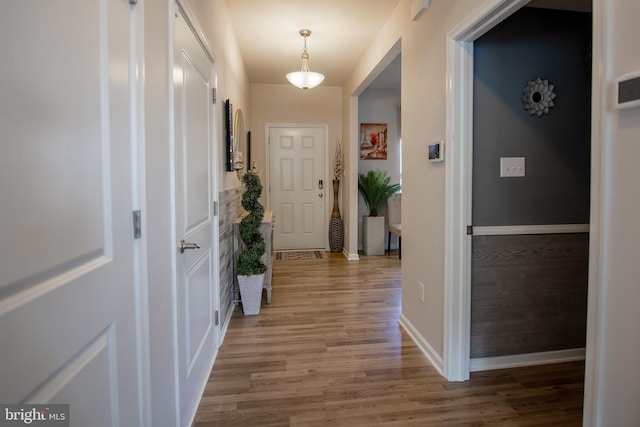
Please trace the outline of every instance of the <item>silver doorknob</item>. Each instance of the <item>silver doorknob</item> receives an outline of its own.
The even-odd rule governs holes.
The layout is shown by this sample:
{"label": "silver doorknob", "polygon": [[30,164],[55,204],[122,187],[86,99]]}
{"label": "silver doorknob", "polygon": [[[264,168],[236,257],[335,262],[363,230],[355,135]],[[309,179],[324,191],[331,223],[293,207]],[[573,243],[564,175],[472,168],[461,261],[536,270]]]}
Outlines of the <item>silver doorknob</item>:
{"label": "silver doorknob", "polygon": [[323,193],[319,193],[319,197],[322,198],[324,194]]}
{"label": "silver doorknob", "polygon": [[186,249],[200,249],[200,246],[196,243],[188,243],[183,240],[181,240],[180,243],[180,247],[179,249],[180,253],[184,253]]}

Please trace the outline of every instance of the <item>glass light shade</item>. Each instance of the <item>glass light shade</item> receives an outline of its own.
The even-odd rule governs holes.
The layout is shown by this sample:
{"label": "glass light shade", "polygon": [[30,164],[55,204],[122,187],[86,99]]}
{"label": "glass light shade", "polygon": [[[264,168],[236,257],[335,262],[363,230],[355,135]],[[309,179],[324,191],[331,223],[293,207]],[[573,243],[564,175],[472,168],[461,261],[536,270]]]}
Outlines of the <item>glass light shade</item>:
{"label": "glass light shade", "polygon": [[291,72],[286,75],[287,80],[293,85],[299,88],[304,89],[309,89],[313,88],[317,86],[323,81],[325,77],[321,74],[316,72],[306,71],[298,71],[296,72]]}

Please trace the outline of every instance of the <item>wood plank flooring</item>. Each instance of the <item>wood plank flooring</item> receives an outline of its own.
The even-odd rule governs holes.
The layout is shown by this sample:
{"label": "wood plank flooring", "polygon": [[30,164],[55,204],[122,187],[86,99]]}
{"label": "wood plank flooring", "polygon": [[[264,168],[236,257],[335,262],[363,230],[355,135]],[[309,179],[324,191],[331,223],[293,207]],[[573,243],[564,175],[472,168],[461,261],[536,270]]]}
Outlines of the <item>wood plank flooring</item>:
{"label": "wood plank flooring", "polygon": [[360,261],[346,261],[341,254],[328,254],[328,259],[275,261],[273,272],[273,301],[269,306],[264,301],[259,315],[244,317],[240,308],[236,309],[205,390],[195,421],[195,427],[224,426],[351,426],[581,426],[584,364],[580,362],[474,373],[469,382],[451,383],[442,378],[399,325],[401,289],[400,262],[395,254],[379,257],[362,256]]}

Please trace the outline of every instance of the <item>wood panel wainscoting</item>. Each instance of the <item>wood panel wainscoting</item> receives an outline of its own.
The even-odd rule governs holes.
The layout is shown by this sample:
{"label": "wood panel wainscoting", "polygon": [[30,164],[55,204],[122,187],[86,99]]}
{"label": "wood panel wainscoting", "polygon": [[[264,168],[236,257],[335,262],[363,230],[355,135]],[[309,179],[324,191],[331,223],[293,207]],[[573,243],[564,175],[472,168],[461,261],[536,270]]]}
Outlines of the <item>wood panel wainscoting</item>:
{"label": "wood panel wainscoting", "polygon": [[589,233],[569,233],[562,234],[472,236],[473,257],[471,295],[471,358],[481,358],[585,348],[586,341]]}
{"label": "wood panel wainscoting", "polygon": [[237,187],[219,193],[219,204],[220,208],[219,223],[219,250],[220,258],[219,262],[220,278],[220,324],[223,331],[227,328],[231,318],[231,310],[233,310],[235,276],[234,275],[234,240],[233,225],[235,218],[239,217],[242,211],[241,204],[242,187]]}
{"label": "wood panel wainscoting", "polygon": [[244,317],[240,308],[236,308],[201,401],[194,427],[244,426],[415,426],[581,426],[584,362],[577,362],[472,373],[469,381],[451,383],[440,376],[424,355],[398,323],[401,306],[401,281],[400,262],[394,253],[387,256],[361,256],[360,261],[347,261],[342,254],[327,253],[327,259],[275,261],[273,269],[273,302],[268,306],[264,300],[260,315]]}

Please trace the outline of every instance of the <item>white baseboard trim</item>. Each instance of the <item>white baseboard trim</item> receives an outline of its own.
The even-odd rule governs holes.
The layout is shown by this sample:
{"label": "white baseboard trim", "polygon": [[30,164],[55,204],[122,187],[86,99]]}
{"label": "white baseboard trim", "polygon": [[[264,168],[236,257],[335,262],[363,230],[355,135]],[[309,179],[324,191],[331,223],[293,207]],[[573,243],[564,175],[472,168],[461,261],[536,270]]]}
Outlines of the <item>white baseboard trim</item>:
{"label": "white baseboard trim", "polygon": [[470,372],[511,368],[517,367],[559,363],[581,360],[585,360],[585,348],[574,349],[544,352],[493,357],[470,359]]}
{"label": "white baseboard trim", "polygon": [[410,336],[419,348],[425,355],[440,375],[444,376],[443,361],[441,357],[425,339],[405,316],[401,313],[398,323]]}
{"label": "white baseboard trim", "polygon": [[358,253],[348,253],[346,249],[344,250],[343,251],[343,255],[344,254],[348,261],[356,261],[360,259]]}
{"label": "white baseboard trim", "polygon": [[228,310],[227,312],[226,319],[228,319],[226,323],[222,328],[220,332],[219,342],[218,349],[222,344],[223,342],[227,332],[229,325],[230,325],[232,316],[235,308],[237,304],[236,305],[235,303],[230,305]]}

